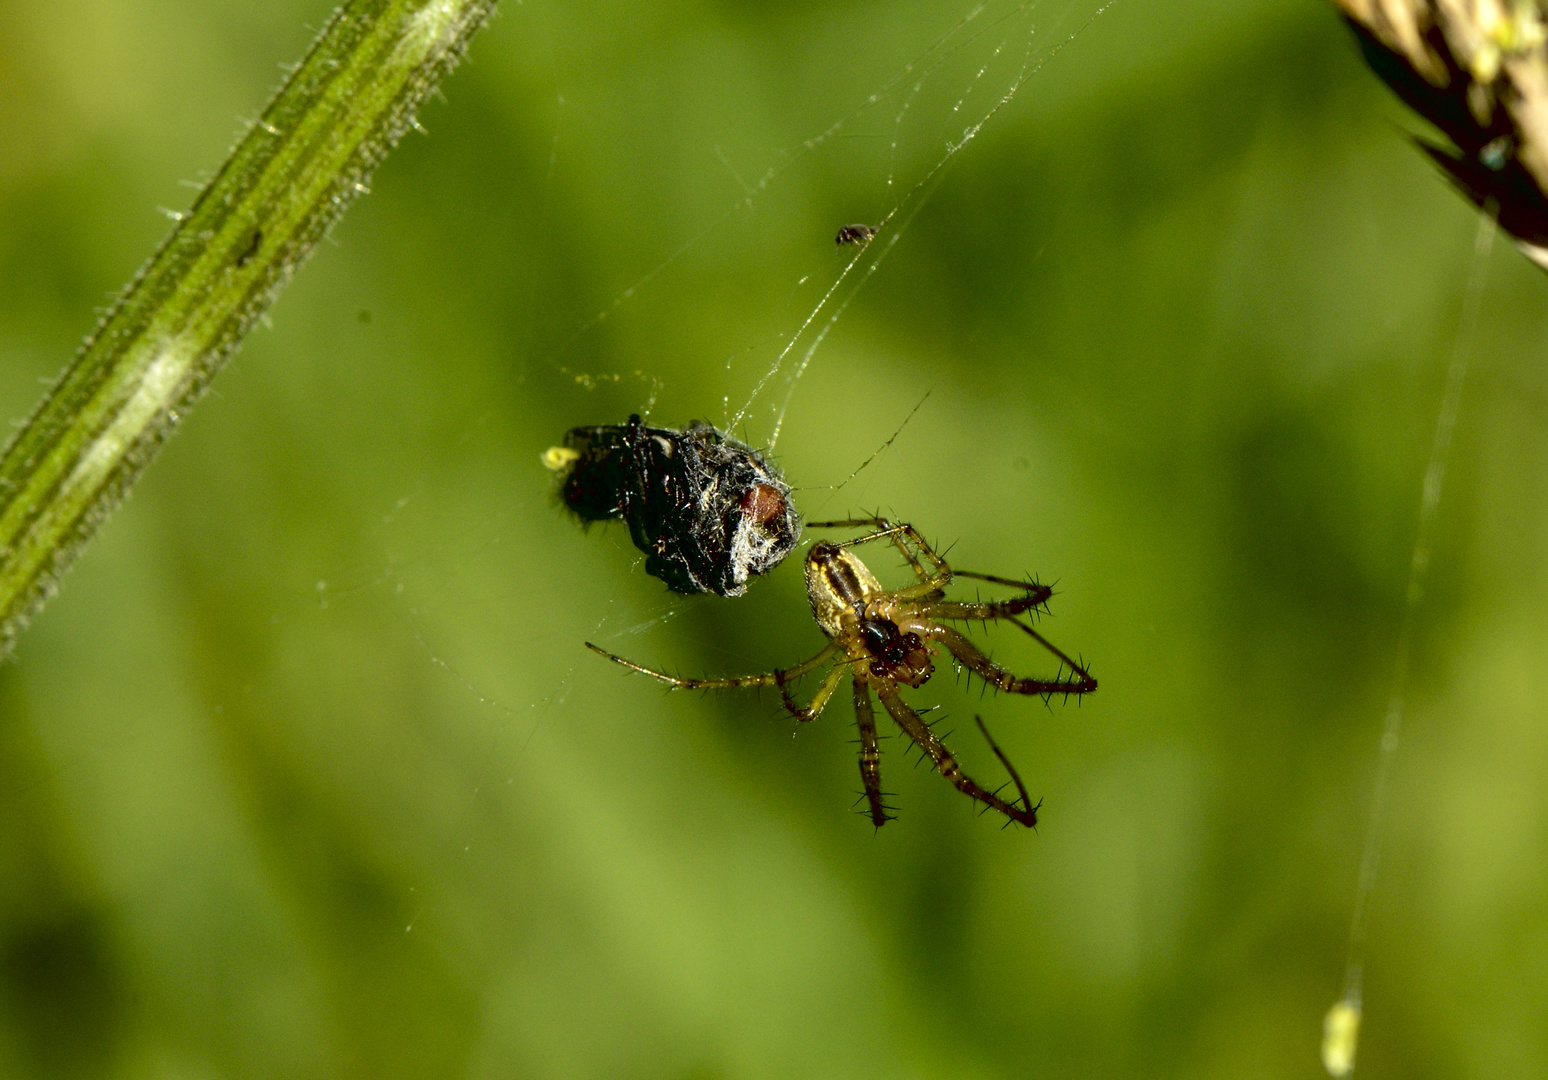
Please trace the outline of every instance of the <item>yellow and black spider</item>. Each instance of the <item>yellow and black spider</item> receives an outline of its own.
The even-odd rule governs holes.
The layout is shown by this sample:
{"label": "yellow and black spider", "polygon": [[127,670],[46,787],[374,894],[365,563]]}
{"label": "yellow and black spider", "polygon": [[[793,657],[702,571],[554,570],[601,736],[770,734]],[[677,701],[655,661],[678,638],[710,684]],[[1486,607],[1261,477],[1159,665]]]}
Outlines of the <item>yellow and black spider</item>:
{"label": "yellow and black spider", "polygon": [[[922,717],[901,698],[901,687],[921,687],[933,676],[932,646],[944,649],[961,665],[1004,692],[1045,697],[1091,693],[1098,685],[1088,671],[1017,617],[1043,607],[1053,590],[1041,584],[953,570],[911,526],[877,517],[811,524],[811,528],[872,527],[871,533],[841,543],[819,542],[808,553],[805,570],[808,596],[816,622],[831,642],[802,664],[762,674],[712,679],[678,677],[639,665],[588,642],[587,647],[623,666],[684,690],[777,686],[787,709],[800,721],[812,721],[822,712],[847,672],[851,674],[856,719],[860,736],[860,770],[872,822],[879,827],[890,819],[880,786],[880,758],[871,692],[944,777],[965,794],[1027,827],[1035,826],[1037,810],[1014,768],[978,719],[978,726],[1015,784],[1020,806],[980,786],[966,774]],[[1011,621],[1062,662],[1053,679],[1019,677],[994,662],[949,621]],[[915,584],[889,592],[851,549],[880,539],[891,539],[919,579]],[[964,577],[1021,590],[1021,596],[999,601],[948,601],[944,591],[955,577]],[[790,683],[832,661],[832,666],[808,706],[799,706],[790,693]]]}

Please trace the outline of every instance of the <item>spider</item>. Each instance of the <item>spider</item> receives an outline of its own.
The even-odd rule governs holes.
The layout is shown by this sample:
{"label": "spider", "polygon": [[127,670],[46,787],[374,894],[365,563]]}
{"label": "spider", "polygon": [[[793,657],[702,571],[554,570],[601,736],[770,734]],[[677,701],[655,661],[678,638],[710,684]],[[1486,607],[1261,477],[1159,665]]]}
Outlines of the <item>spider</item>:
{"label": "spider", "polygon": [[[1033,805],[1019,776],[979,718],[978,727],[1014,783],[1020,802],[1007,801],[970,778],[922,716],[904,701],[900,690],[922,686],[933,676],[932,645],[947,650],[957,663],[1003,691],[1045,697],[1091,693],[1098,685],[1090,673],[1016,616],[1042,608],[1053,592],[1047,585],[953,570],[910,525],[875,517],[810,524],[815,528],[868,527],[873,531],[842,543],[817,542],[807,555],[805,571],[808,596],[817,625],[831,641],[812,658],[790,667],[762,674],[711,679],[683,678],[648,668],[586,642],[587,647],[620,665],[684,690],[776,686],[786,708],[801,722],[815,720],[837,690],[846,672],[850,673],[860,748],[859,766],[871,820],[877,828],[891,818],[880,787],[880,756],[872,699],[873,690],[891,717],[947,780],[972,799],[1027,827],[1036,826],[1038,805]],[[1062,663],[1054,678],[1021,678],[997,664],[948,622],[1010,620]],[[912,568],[918,582],[896,590],[887,591],[851,549],[863,544],[889,538]],[[958,576],[1020,590],[1015,598],[986,602],[946,600],[944,590]],[[832,661],[832,665],[809,704],[800,707],[791,694],[790,683]]]}

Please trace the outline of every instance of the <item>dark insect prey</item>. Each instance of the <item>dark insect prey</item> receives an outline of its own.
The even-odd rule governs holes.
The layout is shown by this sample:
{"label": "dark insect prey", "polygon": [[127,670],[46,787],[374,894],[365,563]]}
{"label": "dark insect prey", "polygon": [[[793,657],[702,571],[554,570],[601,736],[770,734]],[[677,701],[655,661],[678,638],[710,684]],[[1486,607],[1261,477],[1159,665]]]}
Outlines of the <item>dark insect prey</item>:
{"label": "dark insect prey", "polygon": [[[811,524],[815,527],[870,527],[868,534],[842,543],[819,542],[810,549],[804,569],[813,616],[830,642],[813,657],[794,666],[762,674],[709,679],[678,677],[639,665],[587,642],[588,647],[623,666],[683,690],[777,686],[786,709],[801,722],[816,719],[849,673],[860,744],[859,766],[870,818],[878,828],[891,818],[880,784],[880,754],[872,697],[873,691],[894,721],[949,782],[972,799],[1025,826],[1036,826],[1038,804],[1033,804],[1019,776],[979,719],[978,726],[1011,779],[1017,798],[1008,800],[969,777],[925,719],[902,698],[901,690],[923,686],[933,675],[932,649],[942,649],[959,665],[1004,692],[1033,696],[1084,695],[1098,688],[1093,676],[1019,617],[1041,611],[1053,592],[1047,585],[954,570],[908,525],[870,518]],[[995,662],[950,623],[1006,621],[1024,631],[1061,663],[1052,678],[1019,677]],[[900,589],[886,591],[852,549],[860,544],[887,539],[902,553],[917,581]],[[948,601],[944,592],[957,576],[1015,589],[1021,594],[999,601]],[[831,664],[809,704],[801,707],[790,692],[792,682]]]}
{"label": "dark insect prey", "polygon": [[790,490],[777,466],[761,453],[698,420],[682,430],[646,427],[637,415],[624,424],[574,428],[567,433],[562,447],[551,448],[544,456],[545,465],[565,473],[561,498],[584,521],[623,518],[636,547],[646,554],[646,571],[680,594],[710,592],[729,597],[744,594],[750,578],[775,568],[794,548],[801,534],[800,521],[790,501]]}

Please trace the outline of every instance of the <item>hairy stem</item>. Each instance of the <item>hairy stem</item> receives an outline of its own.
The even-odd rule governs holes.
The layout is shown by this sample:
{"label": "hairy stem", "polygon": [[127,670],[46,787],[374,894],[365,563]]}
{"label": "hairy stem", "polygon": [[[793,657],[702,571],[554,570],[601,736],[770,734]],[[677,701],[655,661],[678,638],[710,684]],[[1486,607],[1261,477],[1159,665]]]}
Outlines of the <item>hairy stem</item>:
{"label": "hairy stem", "polygon": [[496,0],[349,0],[326,24],[306,56],[145,266],[125,288],[78,355],[0,456],[0,656],[9,652],[19,631],[56,589],[58,578],[109,513],[323,235],[365,188],[371,172],[414,121],[417,107],[462,56],[468,40],[487,20]]}

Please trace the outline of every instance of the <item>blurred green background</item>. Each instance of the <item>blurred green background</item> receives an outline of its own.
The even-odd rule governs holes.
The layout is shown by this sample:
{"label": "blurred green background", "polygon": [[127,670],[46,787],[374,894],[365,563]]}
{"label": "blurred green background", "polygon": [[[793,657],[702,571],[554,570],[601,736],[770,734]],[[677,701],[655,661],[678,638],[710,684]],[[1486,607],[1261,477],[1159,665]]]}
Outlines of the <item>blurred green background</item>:
{"label": "blurred green background", "polygon": [[[1337,993],[1429,442],[1471,265],[1475,217],[1403,140],[1404,113],[1365,69],[1330,6],[1311,0],[1120,0],[1051,59],[944,170],[930,171],[1034,58],[1073,36],[1096,2],[991,7],[928,54],[967,14],[966,2],[564,5],[509,2],[397,151],[77,565],[0,674],[0,1075],[137,1077],[1317,1077],[1320,1018]],[[1369,946],[1363,1077],[1540,1077],[1548,1040],[1548,281],[1501,242],[1493,251],[1421,618]],[[924,179],[895,221],[909,223],[796,382],[777,451],[808,518],[882,507],[939,539],[959,567],[1058,582],[1048,635],[1090,661],[1103,686],[1079,706],[968,694],[945,673],[913,698],[944,706],[970,772],[1002,775],[970,722],[981,711],[1044,807],[1038,834],[1002,829],[888,740],[883,772],[901,817],[878,833],[850,811],[858,786],[848,694],[798,732],[768,695],[670,696],[583,650],[586,639],[645,662],[718,675],[792,663],[818,647],[795,557],[739,600],[674,597],[645,575],[622,527],[581,529],[561,512],[538,456],[572,424],[616,422],[651,403],[656,422],[726,421],[846,264],[831,242],[839,224],[878,220]],[[330,10],[327,0],[5,0],[0,13],[0,413],[21,418],[181,208]],[[766,442],[790,384],[777,376],[745,419],[748,440]],[[974,632],[1011,665],[1035,671],[1040,659],[1007,633]],[[928,392],[892,446],[834,491]]]}

